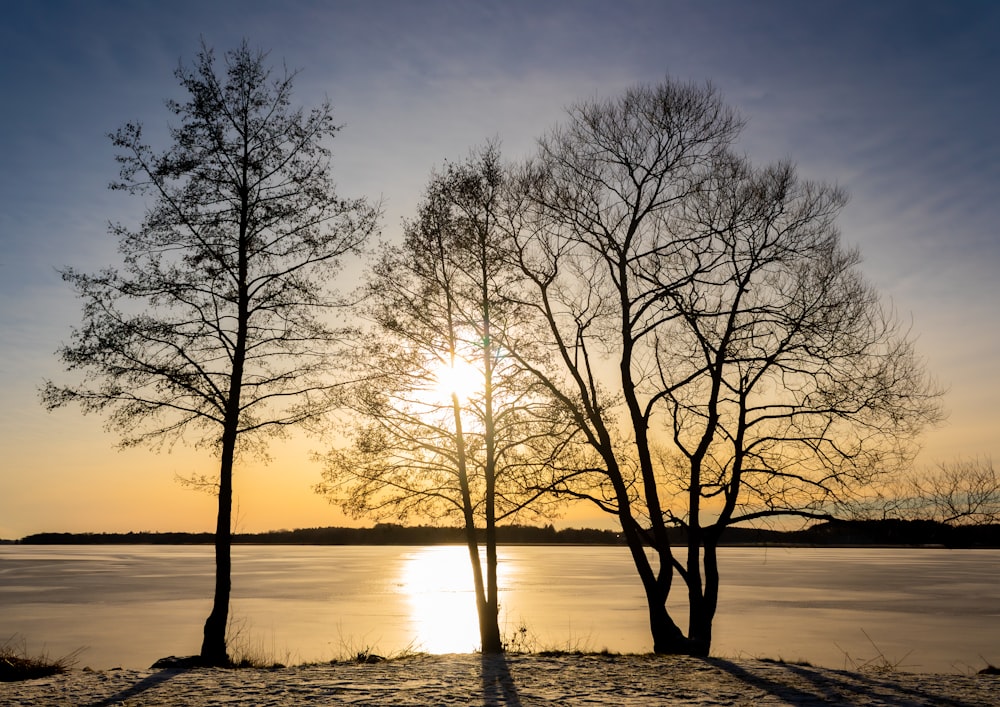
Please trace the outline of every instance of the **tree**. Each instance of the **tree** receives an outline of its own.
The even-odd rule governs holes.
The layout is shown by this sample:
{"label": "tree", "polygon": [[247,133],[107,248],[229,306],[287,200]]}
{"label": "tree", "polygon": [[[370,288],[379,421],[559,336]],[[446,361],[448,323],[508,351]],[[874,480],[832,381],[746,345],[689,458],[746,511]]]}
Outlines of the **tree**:
{"label": "tree", "polygon": [[[451,164],[431,178],[418,218],[406,227],[403,245],[383,247],[369,280],[365,317],[373,323],[370,342],[358,361],[369,380],[357,386],[352,405],[362,422],[353,430],[351,445],[329,453],[319,491],[354,515],[405,518],[412,512],[435,518],[457,518],[464,528],[470,558],[483,652],[494,653],[503,649],[498,620],[497,523],[514,517],[542,498],[535,479],[547,457],[556,452],[565,429],[535,381],[506,352],[503,343],[520,322],[519,308],[502,294],[511,284],[509,259],[500,255],[507,242],[500,226],[506,182],[497,147],[488,145],[463,164]],[[485,530],[485,572],[480,555],[478,530]]]}
{"label": "tree", "polygon": [[891,519],[932,521],[952,525],[986,525],[1000,522],[1000,478],[990,457],[978,457],[939,463],[934,469],[913,473],[904,478],[893,478],[867,489],[867,493],[861,494],[845,503],[842,514],[855,519]]}
{"label": "tree", "polygon": [[152,200],[138,229],[113,224],[111,231],[118,239],[124,265],[91,275],[67,269],[62,274],[83,301],[83,324],[57,353],[69,370],[82,372],[82,381],[64,386],[46,382],[41,397],[49,409],[77,402],[85,413],[105,413],[108,428],[121,434],[123,445],[156,444],[181,438],[212,449],[219,455],[216,579],[213,608],[205,624],[201,658],[209,664],[225,664],[230,580],[231,515],[234,465],[241,454],[263,452],[264,440],[325,415],[334,401],[334,348],[340,336],[332,315],[342,303],[330,289],[341,256],[357,251],[377,226],[378,212],[362,200],[342,200],[335,195],[329,171],[330,154],[326,141],[337,133],[328,102],[308,112],[291,105],[294,74],[272,75],[264,53],[252,51],[246,42],[228,53],[219,71],[211,50],[203,46],[193,67],[180,66],[175,74],[187,93],[187,101],[166,103],[180,124],[170,129],[171,146],[158,154],[143,142],[141,126],[130,122],[109,137],[119,152],[120,180],[111,187]]}
{"label": "tree", "polygon": [[935,470],[912,479],[912,515],[949,524],[987,524],[1000,522],[1000,478],[990,458],[980,457],[940,463]]}
{"label": "tree", "polygon": [[[858,254],[841,248],[834,220],[845,199],[840,190],[799,180],[789,164],[756,169],[731,152],[743,124],[711,87],[667,82],[634,88],[617,99],[579,104],[571,109],[568,122],[541,140],[538,157],[523,172],[524,217],[514,230],[518,263],[534,294],[524,301],[547,331],[546,340],[562,369],[546,370],[526,363],[573,416],[579,432],[601,461],[554,488],[560,495],[588,500],[618,518],[645,591],[655,652],[707,654],[720,581],[715,548],[725,526],[775,516],[826,517],[828,504],[905,454],[908,440],[937,416],[936,394],[904,333],[857,271]],[[686,585],[689,609],[688,633],[684,634],[665,607],[675,573]],[[684,553],[675,553],[671,543],[687,536]]]}
{"label": "tree", "polygon": [[669,523],[687,532],[687,558],[679,571],[689,591],[689,636],[697,645],[710,646],[719,588],[717,545],[726,526],[774,517],[828,518],[839,501],[902,468],[912,459],[913,441],[923,426],[939,419],[936,388],[928,379],[906,333],[860,273],[858,251],[842,248],[834,219],[846,200],[841,190],[801,180],[787,163],[755,169],[744,159],[729,157],[715,165],[710,181],[689,202],[684,223],[700,234],[696,277],[671,290],[670,301],[678,315],[661,331],[655,358],[674,450],[686,474],[678,485],[685,499],[668,512]]}

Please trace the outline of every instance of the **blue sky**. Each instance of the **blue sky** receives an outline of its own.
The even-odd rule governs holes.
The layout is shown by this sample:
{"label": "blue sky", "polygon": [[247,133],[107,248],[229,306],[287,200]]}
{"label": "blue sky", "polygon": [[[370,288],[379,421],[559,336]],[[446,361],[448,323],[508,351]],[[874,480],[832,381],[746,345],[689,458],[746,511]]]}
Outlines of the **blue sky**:
{"label": "blue sky", "polygon": [[[926,435],[920,466],[964,456],[999,456],[1000,248],[1000,2],[696,2],[692,1],[546,2],[401,1],[335,2],[204,2],[1,0],[0,5],[0,76],[4,99],[0,115],[0,397],[0,538],[44,530],[210,529],[212,501],[177,485],[174,474],[211,471],[214,460],[178,447],[166,455],[143,450],[115,451],[115,438],[74,409],[45,413],[36,400],[40,380],[61,374],[53,353],[79,316],[79,307],[55,270],[66,265],[92,270],[115,262],[115,242],[105,233],[108,220],[130,221],[141,214],[142,204],[105,188],[117,173],[107,134],[129,119],[142,121],[150,138],[162,137],[168,116],[163,101],[181,95],[172,72],[180,60],[191,61],[202,38],[220,53],[246,39],[300,70],[296,99],[307,106],[328,95],[344,128],[332,145],[340,194],[385,199],[384,234],[398,236],[400,219],[411,213],[431,168],[497,136],[509,157],[523,156],[574,100],[614,95],[631,84],[671,77],[713,82],[749,122],[740,147],[758,161],[791,158],[806,177],[838,183],[853,195],[840,221],[845,241],[862,249],[865,271],[911,327],[934,375],[947,387],[948,423]],[[313,441],[277,449],[274,464],[244,469],[237,481],[243,530],[335,524],[344,519],[309,491],[320,471],[306,456],[322,445]]]}

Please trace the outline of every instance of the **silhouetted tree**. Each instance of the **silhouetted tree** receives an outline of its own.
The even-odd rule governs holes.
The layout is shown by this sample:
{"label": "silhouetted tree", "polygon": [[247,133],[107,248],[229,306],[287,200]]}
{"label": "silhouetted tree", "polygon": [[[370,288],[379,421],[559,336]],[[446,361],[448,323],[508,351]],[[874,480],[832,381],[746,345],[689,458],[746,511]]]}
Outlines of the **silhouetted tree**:
{"label": "silhouetted tree", "polygon": [[[800,181],[788,164],[755,170],[730,150],[743,126],[711,87],[667,82],[634,88],[613,100],[583,103],[571,108],[568,122],[542,139],[538,157],[524,170],[521,222],[512,229],[521,270],[535,290],[524,302],[547,331],[545,339],[562,370],[532,370],[565,405],[599,461],[555,489],[562,495],[589,500],[618,518],[645,591],[655,652],[707,654],[720,581],[715,548],[726,525],[773,516],[827,517],[826,505],[870,478],[893,459],[905,457],[906,441],[937,414],[935,395],[908,340],[857,271],[858,255],[841,247],[833,221],[845,198],[837,189]],[[665,607],[675,573],[686,584],[690,623],[685,636]],[[677,554],[670,541],[686,535],[686,549]]]}
{"label": "silhouetted tree", "polygon": [[722,531],[729,525],[782,516],[827,519],[837,503],[880,478],[904,470],[916,448],[911,443],[923,426],[939,419],[936,387],[929,381],[908,337],[858,270],[858,252],[842,248],[834,220],[846,199],[839,189],[800,180],[788,163],[755,170],[745,159],[722,156],[714,166],[710,180],[689,200],[681,222],[701,238],[688,270],[693,276],[670,291],[669,300],[678,316],[660,330],[655,357],[671,439],[664,466],[683,470],[676,483],[683,495],[666,510],[669,523],[687,532],[687,556],[680,572],[689,591],[689,637],[705,649],[710,645],[719,587],[717,548]]}
{"label": "silhouetted tree", "polygon": [[[358,363],[370,380],[357,388],[352,407],[360,414],[351,445],[329,453],[320,491],[356,516],[403,518],[414,512],[431,518],[460,518],[470,555],[483,652],[502,652],[497,579],[497,522],[516,515],[541,496],[536,479],[546,458],[557,452],[565,431],[539,384],[506,355],[505,339],[521,323],[520,308],[503,295],[513,274],[501,252],[507,245],[499,213],[505,206],[506,179],[497,148],[489,145],[462,164],[450,164],[430,180],[418,218],[407,225],[403,246],[385,246],[370,278],[365,315],[373,324],[370,343]],[[482,564],[477,530],[485,530],[485,572]]]}
{"label": "silhouetted tree", "polygon": [[979,457],[939,463],[934,469],[913,473],[904,478],[895,478],[869,488],[843,504],[842,514],[853,519],[894,519],[931,521],[953,525],[984,525],[1000,522],[1000,480],[991,458]]}
{"label": "silhouetted tree", "polygon": [[912,493],[915,508],[911,516],[951,524],[981,524],[1000,523],[1000,478],[990,457],[967,458],[938,464],[935,470],[916,477],[912,482]]}
{"label": "silhouetted tree", "polygon": [[115,224],[110,231],[118,238],[124,266],[90,275],[67,269],[62,273],[84,303],[82,325],[58,354],[69,370],[82,372],[82,381],[62,386],[47,381],[41,396],[48,409],[79,402],[84,412],[105,413],[108,427],[121,434],[124,446],[182,438],[213,449],[220,456],[214,606],[205,624],[201,658],[211,664],[227,663],[226,632],[230,591],[231,504],[234,460],[242,453],[261,451],[264,439],[324,415],[332,404],[333,347],[339,338],[331,313],[342,304],[329,289],[341,256],[356,251],[376,228],[378,212],[363,201],[338,199],[330,176],[327,140],[337,133],[328,102],[306,113],[290,104],[294,74],[273,75],[264,53],[252,51],[246,41],[217,67],[211,50],[203,46],[193,67],[179,66],[175,75],[188,94],[186,101],[166,104],[179,123],[170,129],[171,146],[158,154],[144,142],[139,124],[129,123],[111,136],[121,164],[120,180],[111,187],[152,200],[138,229]]}

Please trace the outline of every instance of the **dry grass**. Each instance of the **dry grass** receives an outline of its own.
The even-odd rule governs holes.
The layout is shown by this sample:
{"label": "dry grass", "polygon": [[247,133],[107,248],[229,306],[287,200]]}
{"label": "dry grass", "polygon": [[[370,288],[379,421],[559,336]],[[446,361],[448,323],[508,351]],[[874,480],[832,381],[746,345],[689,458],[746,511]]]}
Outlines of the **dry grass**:
{"label": "dry grass", "polygon": [[860,630],[876,652],[874,656],[869,658],[854,658],[848,652],[837,646],[844,654],[846,667],[855,672],[882,675],[894,674],[900,671],[904,665],[903,661],[908,658],[912,651],[907,652],[902,658],[889,659],[864,629]]}
{"label": "dry grass", "polygon": [[9,682],[36,679],[64,673],[76,663],[77,656],[83,649],[78,650],[62,658],[54,659],[45,654],[34,656],[28,654],[26,640],[16,635],[7,639],[0,647],[0,682]]}
{"label": "dry grass", "polygon": [[248,619],[235,619],[230,616],[227,632],[227,645],[230,655],[230,663],[228,667],[234,668],[269,669],[283,668],[293,662],[291,653],[286,650],[284,656],[279,659],[278,652],[272,635],[269,646],[263,637],[255,635]]}

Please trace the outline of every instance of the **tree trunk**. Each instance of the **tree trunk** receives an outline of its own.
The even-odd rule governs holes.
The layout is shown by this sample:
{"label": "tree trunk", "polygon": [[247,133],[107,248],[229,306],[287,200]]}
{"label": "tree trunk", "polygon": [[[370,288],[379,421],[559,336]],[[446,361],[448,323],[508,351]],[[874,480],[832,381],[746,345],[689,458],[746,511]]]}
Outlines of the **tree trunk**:
{"label": "tree trunk", "polygon": [[464,519],[464,527],[473,577],[482,648],[484,653],[494,653],[500,650],[494,647],[499,645],[498,613],[490,611],[479,552],[479,548],[467,471],[465,444],[461,415],[461,407],[457,394],[452,392],[452,403],[456,433],[457,463]]}
{"label": "tree trunk", "polygon": [[[232,474],[240,425],[242,382],[246,357],[250,312],[250,300],[248,288],[249,246],[247,235],[249,222],[248,149],[244,141],[240,195],[241,202],[238,243],[238,281],[237,328],[222,435],[217,527],[215,537],[216,563],[216,578],[213,608],[205,624],[201,656],[202,660],[209,665],[229,665],[226,641],[231,585],[232,498],[233,494]],[[248,135],[247,126],[244,122],[243,136]]]}
{"label": "tree trunk", "polygon": [[[659,654],[690,654],[689,642],[670,615],[666,607],[666,603],[669,593],[670,583],[654,575],[643,551],[644,566],[637,567],[644,586],[648,608],[651,634],[653,639],[653,652]],[[674,571],[668,565],[665,569],[661,568],[660,573]]]}
{"label": "tree trunk", "polygon": [[696,596],[691,596],[688,633],[691,640],[696,644],[699,651],[698,655],[708,655],[711,646],[713,624],[717,606],[719,583],[716,537],[706,535],[704,539],[704,588]]}
{"label": "tree trunk", "polygon": [[703,657],[709,654],[712,638],[713,614],[703,602],[699,602],[696,606],[692,606],[690,612],[689,641],[691,645],[690,654]]}
{"label": "tree trunk", "polygon": [[651,598],[647,591],[647,599],[651,632],[653,640],[653,650],[655,654],[678,655],[692,655],[690,642],[669,615],[665,605],[665,596],[661,599]]}
{"label": "tree trunk", "polygon": [[[497,474],[496,425],[493,413],[493,370],[490,310],[489,299],[484,295],[481,306],[484,313],[482,358],[484,371],[484,424],[486,453],[485,476],[485,534],[486,556],[486,596],[480,619],[482,650],[483,654],[495,654],[504,652],[498,622],[499,609],[497,569],[498,561],[496,522],[496,484]],[[485,270],[487,255],[484,251],[480,256],[484,269],[481,286],[484,293],[488,291],[488,279]]]}
{"label": "tree trunk", "polygon": [[[481,649],[484,654],[502,653],[503,649],[498,620],[499,611],[497,565],[498,564],[495,519],[494,514],[489,512],[493,508],[491,499],[487,515],[486,542],[487,575],[486,580],[486,596],[480,610],[480,626],[482,645]],[[492,498],[493,490],[491,489],[490,494]]]}
{"label": "tree trunk", "polygon": [[497,653],[502,652],[502,647],[498,623],[498,606],[496,602],[491,603],[488,599],[483,575],[478,542],[476,536],[476,529],[470,518],[467,522],[465,529],[466,540],[473,576],[477,615],[480,629],[481,649],[484,654]]}
{"label": "tree trunk", "polygon": [[215,537],[215,559],[216,569],[214,598],[212,610],[204,625],[204,636],[200,654],[202,661],[208,665],[221,666],[229,664],[226,641],[226,633],[228,622],[231,585],[231,526],[232,490],[232,470],[235,439],[234,433],[232,443],[227,439],[224,443],[223,456],[221,464],[217,523]]}
{"label": "tree trunk", "polygon": [[623,532],[645,592],[654,652],[658,654],[692,654],[690,643],[670,616],[665,604],[670,591],[672,567],[670,562],[669,545],[665,553],[661,553],[661,565],[659,576],[655,573],[647,556],[642,537],[630,516],[620,514]]}
{"label": "tree trunk", "polygon": [[485,654],[498,653],[502,652],[502,647],[498,623],[498,607],[496,603],[491,603],[488,599],[483,575],[478,543],[476,537],[476,530],[474,524],[467,524],[466,529],[466,536],[467,544],[473,576],[477,615],[479,625],[481,642],[481,651]]}
{"label": "tree trunk", "polygon": [[481,603],[478,607],[481,639],[482,644],[481,648],[482,654],[495,654],[502,653],[503,649],[498,620],[498,605],[489,601]]}

